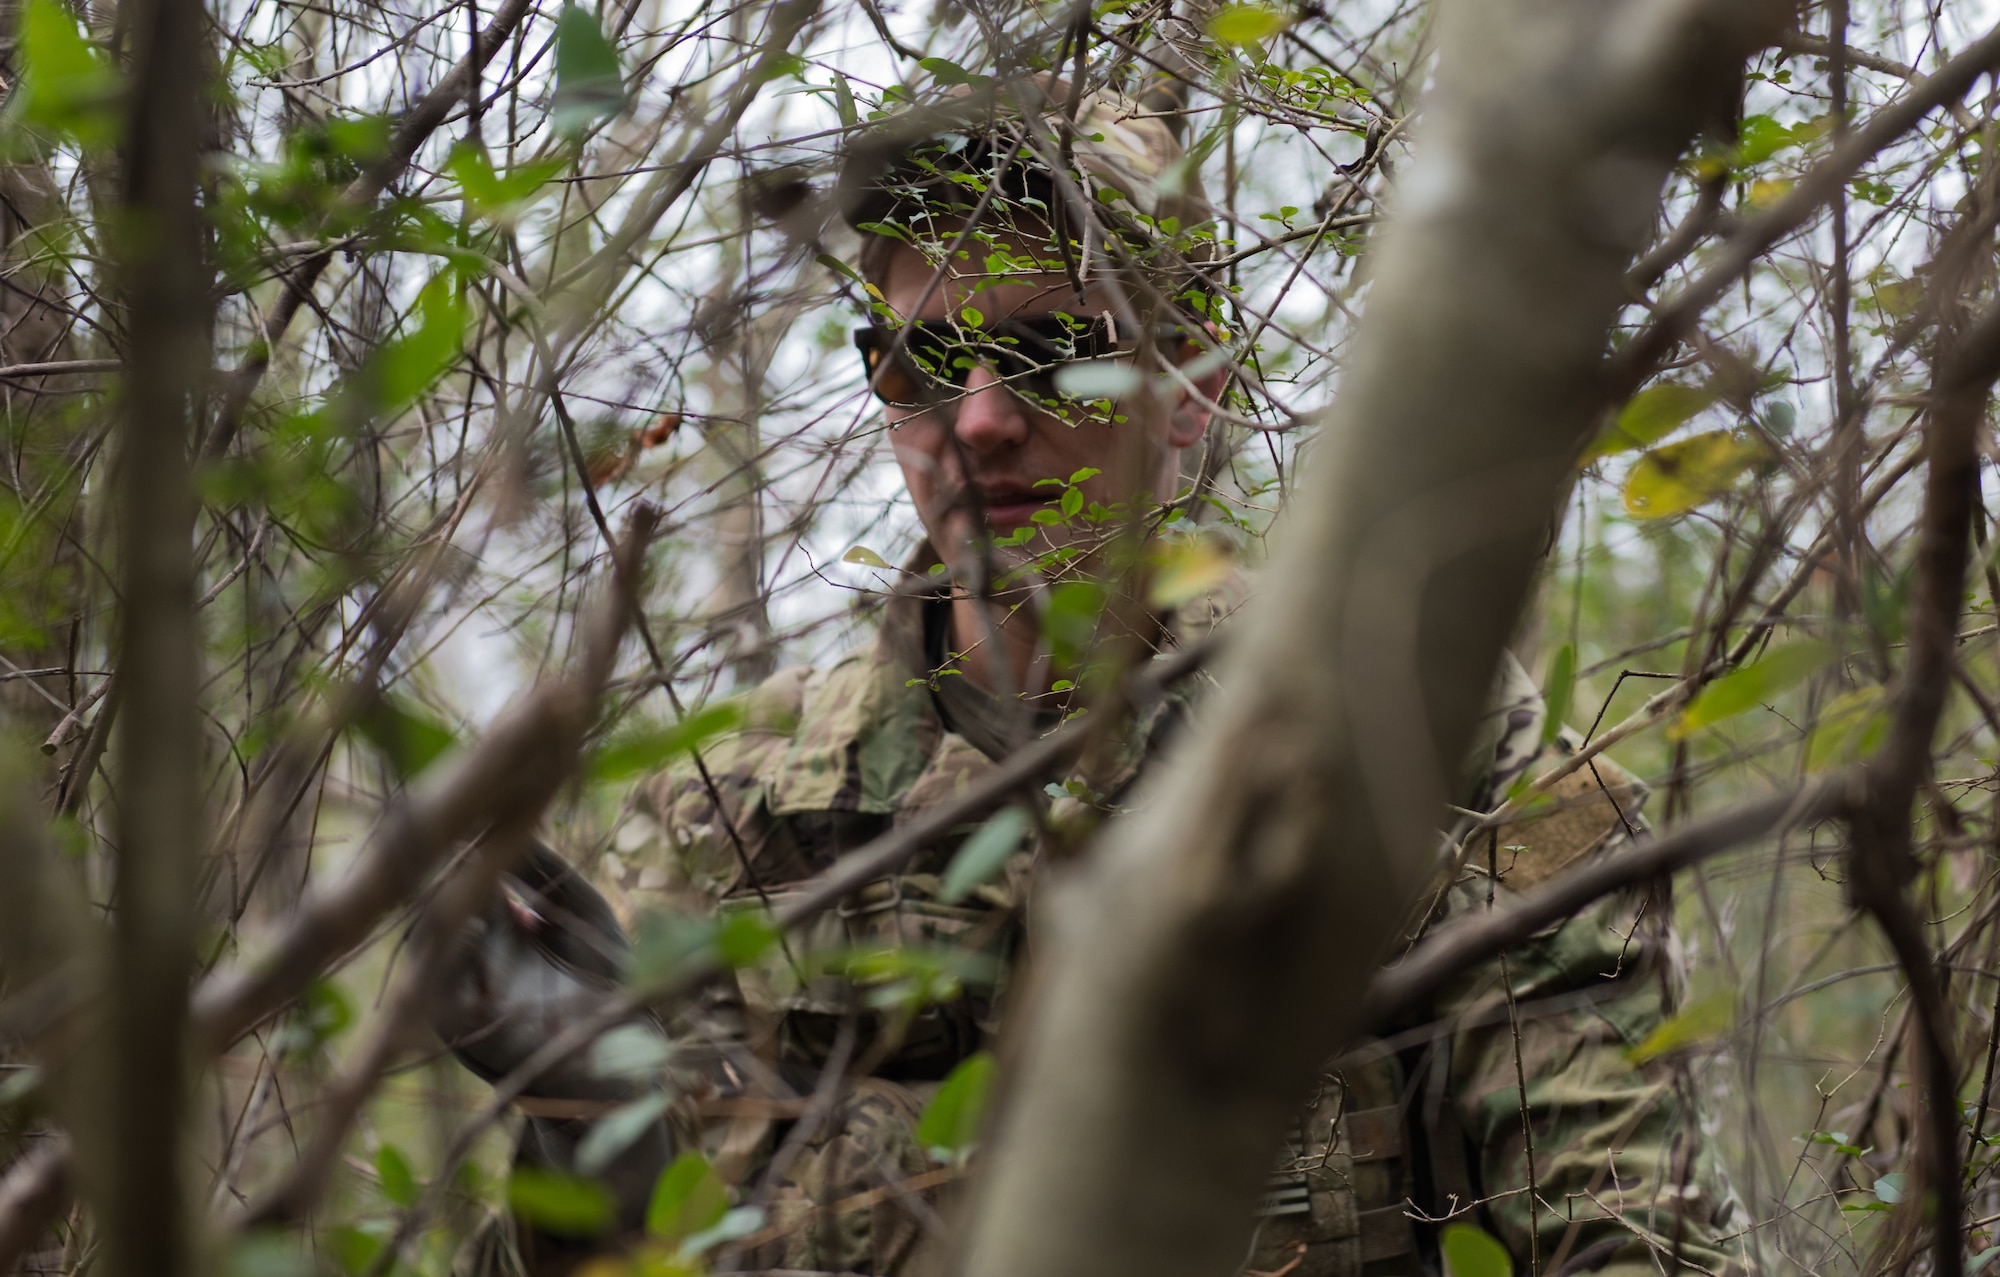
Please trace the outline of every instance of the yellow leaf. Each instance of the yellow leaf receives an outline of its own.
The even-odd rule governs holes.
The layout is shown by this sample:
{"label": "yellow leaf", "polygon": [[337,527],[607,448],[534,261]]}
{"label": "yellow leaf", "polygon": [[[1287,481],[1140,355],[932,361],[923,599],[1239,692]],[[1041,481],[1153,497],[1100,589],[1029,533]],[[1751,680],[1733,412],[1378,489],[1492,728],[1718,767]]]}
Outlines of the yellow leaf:
{"label": "yellow leaf", "polygon": [[1638,1045],[1627,1051],[1627,1057],[1636,1065],[1667,1053],[1714,1039],[1728,1031],[1735,1020],[1735,997],[1732,990],[1722,989],[1693,1000],[1677,1014],[1658,1025]]}
{"label": "yellow leaf", "polygon": [[1899,318],[1913,313],[1922,302],[1925,292],[1925,285],[1917,279],[1893,279],[1877,286],[1874,290],[1875,301],[1884,313]]}
{"label": "yellow leaf", "polygon": [[1760,660],[1727,673],[1707,684],[1669,730],[1670,739],[1681,740],[1700,728],[1763,704],[1818,671],[1838,654],[1833,644],[1818,640],[1807,640],[1772,649]]}
{"label": "yellow leaf", "polygon": [[877,568],[890,569],[891,565],[874,551],[864,546],[856,545],[842,556],[842,561]]}
{"label": "yellow leaf", "polygon": [[1752,183],[1747,193],[1747,204],[1753,208],[1763,208],[1775,203],[1792,189],[1794,182],[1790,179],[1773,179],[1759,179]]}
{"label": "yellow leaf", "polygon": [[1635,464],[1626,481],[1623,496],[1624,511],[1633,517],[1643,519],[1668,518],[1691,510],[1729,489],[1745,472],[1769,457],[1763,443],[1730,431],[1714,431],[1649,451]]}
{"label": "yellow leaf", "polygon": [[1819,714],[1807,742],[1806,768],[1810,771],[1820,771],[1870,755],[1880,746],[1888,728],[1887,695],[1883,687],[1876,685],[1850,691],[1830,702]]}
{"label": "yellow leaf", "polygon": [[1176,538],[1166,544],[1148,585],[1148,601],[1154,608],[1167,609],[1176,608],[1205,594],[1226,580],[1231,570],[1231,560],[1227,553],[1209,537]]}
{"label": "yellow leaf", "polygon": [[1282,13],[1260,4],[1227,4],[1211,18],[1207,27],[1209,34],[1218,40],[1231,45],[1245,45],[1265,39],[1280,32],[1290,24],[1290,19]]}
{"label": "yellow leaf", "polygon": [[1588,448],[1578,464],[1586,465],[1602,457],[1650,445],[1715,402],[1719,396],[1713,389],[1663,381],[1648,387],[1634,396]]}

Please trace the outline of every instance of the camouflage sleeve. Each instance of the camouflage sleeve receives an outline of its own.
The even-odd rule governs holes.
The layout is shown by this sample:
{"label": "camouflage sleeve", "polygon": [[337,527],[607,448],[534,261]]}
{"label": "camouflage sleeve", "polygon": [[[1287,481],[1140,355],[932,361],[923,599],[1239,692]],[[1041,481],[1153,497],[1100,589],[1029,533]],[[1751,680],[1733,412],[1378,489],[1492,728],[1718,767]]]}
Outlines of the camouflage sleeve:
{"label": "camouflage sleeve", "polygon": [[597,878],[627,926],[638,913],[661,907],[704,913],[740,882],[745,861],[765,862],[771,854],[775,831],[764,806],[770,772],[794,738],[804,697],[815,675],[803,666],[779,671],[743,698],[743,722],[737,730],[704,744],[698,760],[685,759],[641,784],[614,837],[613,846]]}
{"label": "camouflage sleeve", "polygon": [[[1635,1049],[1669,1014],[1675,979],[1665,949],[1664,919],[1648,916],[1648,894],[1639,889],[1600,902],[1459,979],[1433,1010],[1450,1027],[1450,1114],[1468,1163],[1457,1178],[1522,1267],[1630,1275],[1683,1271],[1739,1273],[1745,1269],[1729,1229],[1734,1206],[1710,1155],[1685,1078],[1665,1059],[1635,1060]],[[1471,835],[1447,912],[1491,908],[1586,858],[1616,854],[1641,832],[1645,785],[1602,756],[1558,781],[1522,818]],[[1581,747],[1575,732],[1543,733],[1545,714],[1538,692],[1510,658],[1484,745],[1492,750],[1480,806],[1493,811],[1525,778],[1545,773]]]}
{"label": "camouflage sleeve", "polygon": [[1532,1228],[1540,1271],[1589,1271],[1625,1275],[1682,1271],[1740,1272],[1740,1260],[1727,1236],[1733,1207],[1709,1158],[1706,1140],[1672,1067],[1662,1059],[1634,1063],[1630,1052],[1664,1019],[1665,997],[1657,959],[1647,949],[1636,898],[1606,901],[1467,976],[1454,1008],[1461,1024],[1451,1041],[1451,1091],[1487,1220],[1527,1271]]}

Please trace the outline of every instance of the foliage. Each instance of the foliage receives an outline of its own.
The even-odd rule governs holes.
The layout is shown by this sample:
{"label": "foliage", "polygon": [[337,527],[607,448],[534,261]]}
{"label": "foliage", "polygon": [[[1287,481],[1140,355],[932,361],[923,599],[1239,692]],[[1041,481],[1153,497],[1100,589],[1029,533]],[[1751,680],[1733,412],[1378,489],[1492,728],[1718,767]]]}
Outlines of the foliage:
{"label": "foliage", "polygon": [[[758,687],[777,669],[827,662],[867,636],[921,535],[847,329],[889,310],[830,201],[840,148],[868,124],[944,91],[1005,92],[1036,71],[1139,92],[1163,40],[1188,61],[1187,158],[1166,177],[1218,209],[1213,225],[1101,199],[1102,226],[1147,232],[1168,264],[1204,264],[1211,285],[1166,297],[1210,346],[1189,370],[1228,371],[1219,419],[1173,491],[1108,501],[1097,465],[1023,478],[1045,502],[1026,526],[990,538],[990,590],[1031,615],[1056,672],[1041,710],[1083,714],[1133,661],[1131,613],[1191,606],[1260,562],[1302,456],[1338,452],[1316,429],[1367,302],[1370,243],[1421,138],[1418,88],[1430,79],[1429,7],[1212,5],[1201,24],[1162,25],[1155,5],[1097,3],[1079,29],[1064,6],[547,5],[526,14],[476,75],[450,81],[471,33],[504,9],[217,1],[199,195],[215,359],[190,440],[204,844],[196,973],[249,971],[293,935],[301,902],[344,882],[364,844],[589,648],[590,604],[614,583],[608,544],[642,503],[661,512],[638,609],[574,764],[537,759],[562,784],[536,828],[606,882],[663,872],[643,791],[664,768],[685,786],[746,784],[729,765],[781,726]],[[1991,101],[1951,101],[1835,183],[1847,236],[1837,255],[1825,211],[1754,259],[1574,449],[1578,476],[1516,652],[1542,679],[1552,749],[1564,726],[1622,731],[1614,757],[1654,787],[1647,813],[1664,828],[1777,782],[1876,758],[1902,690],[1925,470],[1918,460],[1942,340],[1993,297]],[[34,777],[88,948],[117,911],[119,589],[115,476],[130,352],[118,204],[135,53],[121,9],[29,0],[18,9],[0,125],[6,466],[0,468],[0,696]],[[1882,943],[1848,911],[1841,851],[1822,830],[1723,860],[1667,898],[1698,990],[1667,1023],[1626,1043],[1651,1072],[1709,1099],[1766,1269],[1873,1272],[1911,1253],[1909,999]],[[507,1169],[502,1132],[456,1136],[484,1090],[454,1066],[401,1055],[372,1078],[306,1226],[246,1233],[229,1270],[289,1273],[314,1254],[354,1271],[442,1272],[485,1206],[579,1235],[609,1227],[602,1173],[676,1101],[674,1062],[659,1036],[625,1024],[582,1056],[639,1090],[595,1125],[576,1176]],[[1994,526],[1983,510],[1951,688],[1913,826],[1912,868],[1966,1074],[1961,1117],[1974,1265],[1993,1259],[2000,1184],[1978,1064],[1992,1040],[2000,678]],[[1758,57],[1730,128],[1680,159],[1654,244],[1679,243],[1620,315],[1615,360],[1732,236],[1826,162],[1834,146],[1981,33],[1961,5],[1918,11],[1854,7],[1847,124],[1835,125],[1828,59],[1789,45]],[[285,1181],[415,953],[401,926],[442,894],[430,872],[204,1076],[189,1131],[208,1202],[254,1202]],[[960,949],[795,946],[762,904],[720,919],[663,909],[639,915],[623,988],[646,995],[711,966],[844,971],[885,1017],[907,1016],[993,973]],[[731,1209],[716,1169],[690,1153],[659,1179],[639,1271],[688,1272],[758,1221]],[[1040,821],[1027,803],[1099,804],[1088,786],[1035,783],[933,867],[943,904],[977,900]],[[1070,363],[1049,384],[1088,430],[1115,430],[1175,382],[1123,356]],[[1020,270],[1066,271],[1066,244],[975,229],[957,251],[992,277],[953,321],[983,331],[1001,318],[994,288]],[[973,1055],[925,1110],[920,1139],[944,1163],[964,1166],[981,1132],[994,1061]],[[0,1109],[8,1124],[52,1121],[67,1074],[28,1030],[7,1044]],[[1459,1225],[1443,1234],[1454,1273],[1498,1274],[1490,1238]],[[8,973],[0,1024],[37,1025],[48,988]],[[98,1241],[84,1213],[57,1226],[64,1264],[87,1263]],[[956,652],[928,681],[966,676]],[[869,231],[924,242],[907,223]]]}
{"label": "foliage", "polygon": [[982,1132],[996,1064],[991,1053],[982,1052],[969,1057],[954,1069],[925,1110],[916,1131],[918,1142],[939,1161],[958,1162],[969,1156]]}

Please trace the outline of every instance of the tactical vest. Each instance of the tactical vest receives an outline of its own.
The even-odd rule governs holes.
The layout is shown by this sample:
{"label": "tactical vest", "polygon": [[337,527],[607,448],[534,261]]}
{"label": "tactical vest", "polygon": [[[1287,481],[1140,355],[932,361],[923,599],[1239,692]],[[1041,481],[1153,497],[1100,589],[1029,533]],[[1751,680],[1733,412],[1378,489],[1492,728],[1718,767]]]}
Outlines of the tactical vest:
{"label": "tactical vest", "polygon": [[[892,603],[878,642],[823,671],[785,670],[749,696],[744,731],[707,752],[705,777],[684,769],[653,784],[643,804],[654,813],[642,837],[624,837],[607,864],[607,890],[632,907],[668,896],[729,911],[782,907],[792,890],[844,853],[962,791],[995,763],[943,723],[934,691],[911,673],[922,613],[903,599]],[[776,1038],[780,1059],[808,1086],[844,1019],[859,1012],[864,1030],[855,1055],[872,1060],[874,1077],[922,1091],[991,1039],[1005,995],[1007,972],[1024,940],[1035,848],[1023,846],[1002,874],[962,902],[941,901],[939,882],[956,846],[929,849],[900,874],[874,882],[736,975],[736,997],[747,1021]],[[1258,1210],[1256,1239],[1245,1272],[1302,1277],[1378,1277],[1436,1271],[1435,1242],[1412,1203],[1438,1214],[1476,1200],[1465,1140],[1441,1095],[1448,1069],[1440,1044],[1414,1068],[1379,1044],[1362,1044],[1327,1069],[1289,1133]],[[952,952],[958,960],[939,976],[950,988],[913,1018],[877,1013],[853,969],[816,962],[811,957],[899,950]],[[1112,808],[1184,710],[1186,698],[1157,705],[1134,726],[1125,753],[1060,787],[1046,818],[1058,826]],[[1525,711],[1503,698],[1481,740],[1492,794],[1513,781],[1540,747],[1541,713]],[[1506,831],[1519,875],[1538,878],[1602,843],[1613,821],[1601,808],[1582,820],[1595,831],[1537,851],[1517,830]],[[1508,697],[1540,703],[1515,666]],[[1211,625],[1221,610],[1204,600]]]}

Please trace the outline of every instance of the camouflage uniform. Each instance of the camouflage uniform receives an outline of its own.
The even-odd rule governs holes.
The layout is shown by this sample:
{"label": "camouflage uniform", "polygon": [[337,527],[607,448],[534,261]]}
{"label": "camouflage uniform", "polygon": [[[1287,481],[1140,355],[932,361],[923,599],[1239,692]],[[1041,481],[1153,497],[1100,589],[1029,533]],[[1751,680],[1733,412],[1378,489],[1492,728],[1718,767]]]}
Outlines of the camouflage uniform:
{"label": "camouflage uniform", "polygon": [[[1541,1270],[1633,1273],[1734,1267],[1719,1236],[1729,1213],[1666,1064],[1632,1065],[1625,1054],[1661,1020],[1667,996],[1659,936],[1641,924],[1642,898],[1611,899],[1517,948],[1505,960],[1468,972],[1419,1017],[1333,1061],[1292,1130],[1262,1206],[1249,1271],[1307,1277],[1436,1271],[1435,1226],[1412,1217],[1450,1215],[1500,1236],[1527,1272],[1530,1220],[1521,1077],[1527,1080]],[[952,1065],[990,1041],[1008,964],[1021,946],[1036,846],[1016,852],[1003,876],[957,907],[936,899],[956,840],[930,850],[710,997],[702,1024],[750,1044],[794,1095],[811,1086],[845,1017],[859,1026],[855,1051],[870,1073],[774,1187],[772,1224],[750,1266],[900,1274],[920,1239],[928,1187],[944,1177],[911,1135],[919,1107]],[[878,640],[821,671],[784,670],[750,694],[744,730],[705,751],[706,780],[689,767],[654,780],[602,879],[627,917],[659,903],[705,900],[724,910],[772,903],[844,853],[962,791],[995,765],[957,726],[970,718],[953,676],[934,677],[945,606],[917,595],[891,598]],[[1637,820],[1644,787],[1602,758],[1556,786],[1556,805],[1530,820],[1472,834],[1460,869],[1441,885],[1426,924],[1504,899],[1586,855],[1613,854]],[[853,982],[816,973],[812,950],[899,945],[952,946],[990,960],[954,997],[907,1022],[866,1009]],[[1471,806],[1490,811],[1520,778],[1546,768],[1579,744],[1570,732],[1543,749],[1541,699],[1510,657],[1479,755],[1489,760]],[[1048,815],[1058,834],[1115,807],[1159,741],[1183,719],[1190,691],[1176,691],[1138,717],[1123,753],[1075,775]],[[749,1187],[784,1128],[777,1120],[745,1132],[741,1120],[708,1131],[711,1150],[733,1143],[735,1172]],[[1227,592],[1183,609],[1166,628],[1181,641],[1221,619],[1234,605]],[[992,737],[991,722],[967,722],[972,738]]]}

